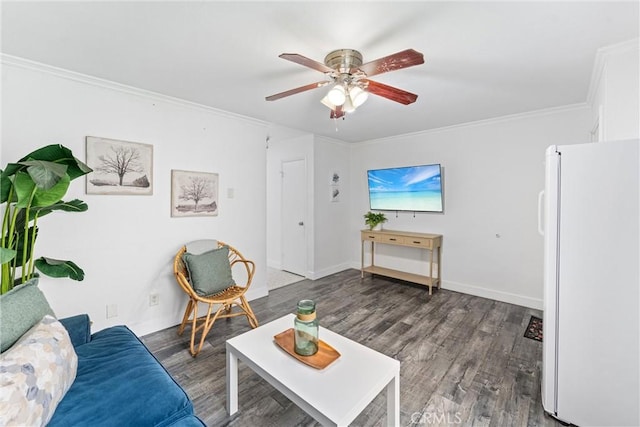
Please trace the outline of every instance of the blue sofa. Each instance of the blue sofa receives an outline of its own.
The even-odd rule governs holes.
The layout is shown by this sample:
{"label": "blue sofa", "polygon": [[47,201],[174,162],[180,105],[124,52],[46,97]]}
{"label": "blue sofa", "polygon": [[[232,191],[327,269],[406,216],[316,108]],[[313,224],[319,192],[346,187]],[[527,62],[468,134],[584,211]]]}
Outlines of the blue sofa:
{"label": "blue sofa", "polygon": [[89,318],[86,314],[59,320],[68,331],[78,359],[76,378],[66,394],[57,407],[48,425],[55,426],[200,426],[206,425],[194,415],[193,405],[184,391],[130,329],[125,326],[116,326],[108,328],[91,335]]}
{"label": "blue sofa", "polygon": [[132,331],[125,326],[113,326],[91,335],[89,316],[85,314],[57,320],[43,293],[39,290],[36,279],[14,288],[0,297],[0,425],[42,425],[71,427],[82,426],[142,426],[157,427],[180,426],[204,426],[203,422],[195,416],[192,403],[184,391]]}

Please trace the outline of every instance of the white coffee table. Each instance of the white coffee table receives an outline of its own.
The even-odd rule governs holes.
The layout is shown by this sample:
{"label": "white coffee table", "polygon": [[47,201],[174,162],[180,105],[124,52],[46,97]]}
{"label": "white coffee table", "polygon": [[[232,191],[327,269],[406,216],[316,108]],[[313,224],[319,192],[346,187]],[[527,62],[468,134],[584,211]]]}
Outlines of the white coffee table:
{"label": "white coffee table", "polygon": [[351,423],[384,388],[387,392],[387,425],[392,426],[400,426],[399,390],[399,377],[400,365],[398,361],[324,328],[320,326],[319,337],[342,355],[322,371],[301,363],[283,350],[274,342],[274,336],[293,326],[294,315],[290,314],[230,339],[226,341],[226,350],[227,410],[231,416],[238,411],[238,360],[242,361],[269,383],[320,423],[329,426],[345,426]]}

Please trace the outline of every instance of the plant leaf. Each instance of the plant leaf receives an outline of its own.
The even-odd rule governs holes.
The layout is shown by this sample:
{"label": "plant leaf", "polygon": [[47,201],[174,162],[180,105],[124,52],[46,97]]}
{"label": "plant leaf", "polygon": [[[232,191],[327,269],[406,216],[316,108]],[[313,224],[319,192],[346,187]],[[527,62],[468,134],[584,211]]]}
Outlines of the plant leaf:
{"label": "plant leaf", "polygon": [[14,186],[17,198],[16,207],[19,208],[26,208],[29,203],[32,193],[35,187],[35,184],[29,175],[25,172],[20,171],[16,173],[13,184]]}
{"label": "plant leaf", "polygon": [[[24,249],[24,228],[16,229],[16,235],[14,243],[15,243],[16,259],[19,266],[22,262],[23,253]],[[31,235],[35,232],[35,239],[37,239],[38,233],[38,227],[34,228],[35,227],[29,227],[28,232],[28,237],[29,243],[33,236]],[[27,262],[31,257],[31,248],[30,243],[27,247]]]}
{"label": "plant leaf", "polygon": [[66,165],[68,167],[67,172],[71,180],[73,180],[88,173],[92,172],[91,168],[81,161],[74,157],[71,150],[59,144],[52,144],[34,151],[19,161],[40,160],[52,162]]}
{"label": "plant leaf", "polygon": [[26,167],[17,163],[8,163],[4,171],[2,171],[2,177],[4,177],[8,178],[14,175],[19,171],[25,169]]}
{"label": "plant leaf", "polygon": [[70,177],[65,174],[54,186],[48,189],[43,189],[37,188],[33,199],[32,206],[35,207],[47,207],[59,202],[66,193],[70,184]]}
{"label": "plant leaf", "polygon": [[11,186],[13,185],[8,175],[4,175],[6,174],[1,170],[0,171],[0,203],[5,203],[8,199]]}
{"label": "plant leaf", "polygon": [[0,247],[0,264],[4,264],[9,262],[15,257],[17,253],[15,250],[7,248]]}
{"label": "plant leaf", "polygon": [[78,199],[74,199],[67,202],[62,201],[50,207],[55,210],[61,210],[67,212],[83,212],[88,210],[88,206],[85,202]]}
{"label": "plant leaf", "polygon": [[62,179],[66,175],[67,167],[66,165],[46,161],[36,160],[28,160],[30,161],[20,162],[20,164],[27,166],[27,171],[38,188],[41,189],[47,190],[55,186],[61,178]]}
{"label": "plant leaf", "polygon": [[47,276],[59,278],[64,277],[68,277],[73,280],[80,281],[84,280],[84,272],[81,268],[71,261],[65,260],[60,260],[43,257],[35,260],[35,265],[38,270]]}
{"label": "plant leaf", "polygon": [[[18,228],[14,231],[13,242],[12,247],[5,247],[0,249],[3,249],[15,252],[15,257],[17,265],[21,265],[22,261],[24,242],[24,228]],[[30,243],[34,230],[36,234],[34,238],[37,238],[38,228],[30,227],[28,230],[29,235],[28,238]],[[31,250],[30,246],[26,249],[30,252],[27,253],[27,262],[31,256],[30,250]],[[8,233],[6,237],[8,243]]]}
{"label": "plant leaf", "polygon": [[83,212],[88,210],[88,205],[84,202],[78,199],[75,199],[67,202],[59,201],[52,205],[44,207],[37,207],[31,210],[37,212],[39,217],[41,217],[50,213],[53,211],[58,210],[68,212]]}
{"label": "plant leaf", "polygon": [[14,186],[17,196],[17,200],[16,207],[21,208],[26,208],[34,188],[36,189],[31,205],[36,207],[49,206],[59,201],[65,195],[70,183],[70,179],[68,175],[63,176],[53,187],[46,189],[38,189],[28,173],[22,171],[17,173],[14,179]]}
{"label": "plant leaf", "polygon": [[[33,220],[35,216],[42,217],[52,212],[57,210],[69,212],[83,212],[88,210],[88,207],[86,203],[77,199],[75,199],[67,202],[61,200],[49,206],[39,207],[32,207],[30,211],[30,216],[29,221]],[[18,213],[16,219],[16,229],[24,229],[26,212],[23,208]]]}
{"label": "plant leaf", "polygon": [[[18,212],[16,219],[15,228],[17,230],[24,230],[25,224],[25,218],[26,214],[24,209],[20,209]],[[30,220],[32,220],[34,216],[32,213]]]}
{"label": "plant leaf", "polygon": [[[29,162],[40,161],[53,163],[62,166],[66,166],[66,172],[70,179],[72,180],[92,172],[92,169],[87,165],[73,156],[71,150],[59,144],[52,144],[36,150],[24,157],[17,163],[9,163],[3,171],[0,171],[0,203],[6,203],[11,185],[11,178],[27,168],[29,164],[23,164]],[[38,183],[40,178],[34,178]]]}

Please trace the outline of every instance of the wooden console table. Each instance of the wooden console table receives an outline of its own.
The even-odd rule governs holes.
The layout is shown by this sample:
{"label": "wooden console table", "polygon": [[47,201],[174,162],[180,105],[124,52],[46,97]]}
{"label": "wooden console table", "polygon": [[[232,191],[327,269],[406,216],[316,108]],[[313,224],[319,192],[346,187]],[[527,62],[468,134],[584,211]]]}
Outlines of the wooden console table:
{"label": "wooden console table", "polygon": [[[429,289],[429,295],[432,295],[432,288],[435,284],[439,290],[441,283],[441,253],[442,235],[388,230],[375,231],[369,230],[361,230],[361,278],[364,278],[364,272],[390,277],[415,283],[427,286]],[[425,249],[430,251],[429,270],[429,276],[416,274],[375,266],[374,261],[375,247],[375,243],[395,245]],[[365,242],[371,241],[371,265],[366,268],[364,264],[365,248]],[[434,254],[437,250],[437,277],[433,278],[433,270]]]}

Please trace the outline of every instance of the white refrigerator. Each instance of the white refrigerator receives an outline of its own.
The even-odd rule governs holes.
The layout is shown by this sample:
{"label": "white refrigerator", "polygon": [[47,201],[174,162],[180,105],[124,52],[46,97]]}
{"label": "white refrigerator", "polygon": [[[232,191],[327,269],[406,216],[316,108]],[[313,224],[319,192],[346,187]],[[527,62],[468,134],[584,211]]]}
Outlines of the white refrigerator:
{"label": "white refrigerator", "polygon": [[542,398],[545,411],[562,421],[582,426],[640,426],[640,329],[639,174],[640,140],[628,140],[573,145],[551,146],[546,150],[544,204],[544,295]]}

